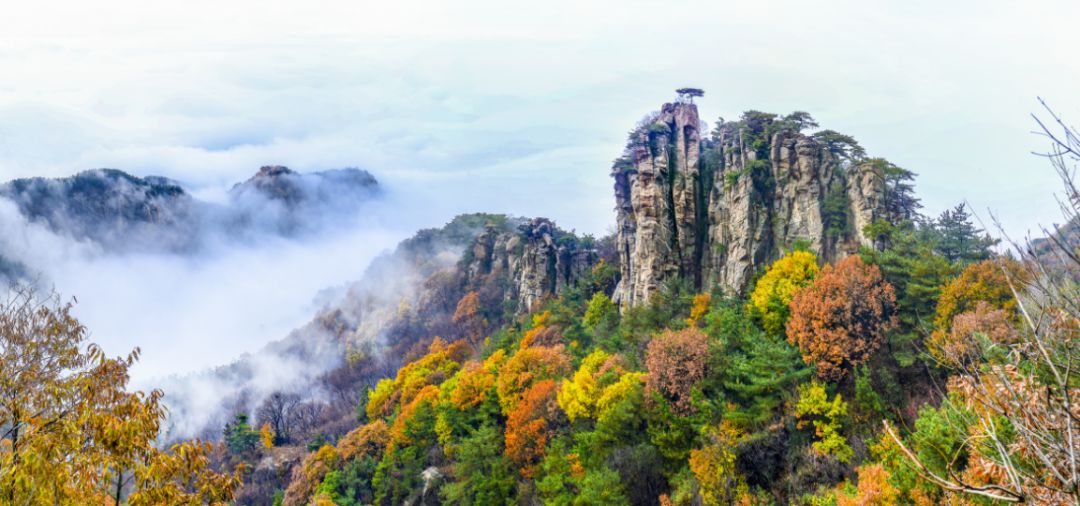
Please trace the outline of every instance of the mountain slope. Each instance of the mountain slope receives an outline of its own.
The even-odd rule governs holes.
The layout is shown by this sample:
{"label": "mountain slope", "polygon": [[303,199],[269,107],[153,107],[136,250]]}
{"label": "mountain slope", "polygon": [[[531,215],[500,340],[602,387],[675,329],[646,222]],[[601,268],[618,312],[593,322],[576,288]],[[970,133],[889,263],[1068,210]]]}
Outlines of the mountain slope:
{"label": "mountain slope", "polygon": [[[425,284],[426,296],[445,301],[432,313],[407,303],[388,334],[411,346],[389,374],[366,390],[357,407],[358,427],[337,439],[313,441],[282,494],[283,505],[320,504],[835,504],[863,493],[844,483],[883,466],[866,444],[878,436],[882,417],[912,424],[921,407],[936,400],[930,384],[943,378],[921,361],[902,359],[908,343],[899,336],[920,335],[919,314],[934,303],[937,288],[962,269],[933,250],[934,240],[912,245],[935,230],[917,230],[909,218],[917,203],[908,187],[895,186],[913,175],[880,159],[868,159],[852,138],[828,130],[804,135],[812,120],[802,112],[783,117],[751,111],[736,122],[723,122],[705,139],[695,105],[670,103],[638,125],[613,169],[618,237],[595,243],[596,252],[568,250],[550,255],[559,233],[538,241],[533,236],[548,226],[538,219],[507,240],[490,228],[478,235],[455,269],[435,273]],[[828,280],[819,290],[824,300],[803,303],[806,307],[828,305],[825,317],[858,317],[857,330],[828,329],[853,345],[802,349],[783,335],[791,297],[815,283],[816,275]],[[819,353],[836,353],[840,380],[814,369]],[[283,483],[266,474],[246,501],[253,505]],[[890,239],[870,242],[862,233],[872,224],[888,231]],[[905,317],[902,331],[887,337],[878,329],[893,330],[897,310]],[[514,274],[476,286],[469,283],[508,269]],[[903,498],[940,496],[905,485]],[[905,308],[896,309],[893,282],[901,287]],[[892,263],[911,249],[921,253],[898,267]],[[759,275],[768,282],[747,298]],[[542,288],[545,297],[530,297],[532,287]],[[777,312],[767,327],[762,312]]]}

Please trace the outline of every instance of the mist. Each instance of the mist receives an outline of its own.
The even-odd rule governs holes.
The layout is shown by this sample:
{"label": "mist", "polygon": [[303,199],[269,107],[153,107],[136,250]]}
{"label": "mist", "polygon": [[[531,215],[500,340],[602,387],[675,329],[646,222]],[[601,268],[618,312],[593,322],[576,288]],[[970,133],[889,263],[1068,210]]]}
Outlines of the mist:
{"label": "mist", "polygon": [[[143,357],[131,370],[135,384],[148,384],[161,377],[223,365],[286,335],[310,320],[318,309],[338,298],[348,282],[359,278],[372,259],[421,227],[439,225],[453,217],[428,201],[422,206],[405,191],[390,188],[346,214],[332,207],[320,207],[318,216],[300,214],[299,220],[325,222],[304,234],[284,235],[269,226],[249,227],[239,240],[228,240],[224,223],[211,222],[201,230],[200,247],[176,252],[137,248],[115,251],[93,241],[55,232],[43,223],[28,221],[10,200],[0,199],[0,225],[6,232],[0,243],[0,255],[21,264],[30,278],[63,296],[76,298],[74,313],[89,328],[89,340],[101,344],[110,355],[120,355],[139,347]],[[214,193],[212,188],[193,189],[196,194]]]}

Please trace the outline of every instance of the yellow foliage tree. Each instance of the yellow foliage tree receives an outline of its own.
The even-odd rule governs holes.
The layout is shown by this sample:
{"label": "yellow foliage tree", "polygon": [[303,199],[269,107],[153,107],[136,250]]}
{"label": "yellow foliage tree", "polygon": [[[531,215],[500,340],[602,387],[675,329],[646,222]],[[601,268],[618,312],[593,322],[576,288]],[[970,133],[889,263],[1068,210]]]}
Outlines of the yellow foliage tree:
{"label": "yellow foliage tree", "polygon": [[608,359],[609,355],[601,350],[596,350],[586,357],[571,379],[563,382],[558,394],[557,400],[560,407],[566,414],[569,420],[574,421],[581,418],[588,418],[593,416],[599,395],[600,386],[595,376],[600,368]]}
{"label": "yellow foliage tree", "polygon": [[598,418],[602,418],[610,409],[623,400],[633,395],[639,391],[644,387],[645,373],[639,372],[630,372],[624,374],[615,382],[603,388],[595,404],[595,413]]}
{"label": "yellow foliage tree", "polygon": [[216,504],[230,501],[239,485],[239,468],[234,475],[217,474],[208,469],[208,445],[192,442],[174,446],[167,452],[154,447],[165,413],[160,403],[161,391],[127,392],[128,371],[139,355],[137,349],[125,358],[108,358],[100,347],[85,342],[86,329],[71,314],[72,305],[61,303],[56,295],[40,298],[31,287],[15,286],[7,300],[0,303],[0,491],[0,504],[20,505],[57,504],[118,504],[126,500],[132,504]]}
{"label": "yellow foliage tree", "polygon": [[127,502],[130,506],[183,505],[228,505],[241,485],[240,476],[243,468],[238,469],[233,475],[215,473],[210,469],[211,463],[210,456],[212,449],[209,443],[187,442],[172,446],[168,452],[156,451],[147,465],[135,469],[135,487]]}
{"label": "yellow foliage tree", "polygon": [[793,251],[773,263],[759,280],[750,296],[749,308],[751,313],[760,320],[764,329],[771,334],[778,335],[783,333],[786,321],[790,313],[789,305],[798,291],[807,286],[816,276],[819,270],[816,255],[807,251]]}
{"label": "yellow foliage tree", "polygon": [[711,294],[707,293],[700,293],[693,297],[692,303],[689,316],[686,322],[687,326],[694,327],[699,325],[703,317],[707,314],[710,307],[711,299]]}
{"label": "yellow foliage tree", "polygon": [[366,410],[369,420],[392,414],[396,408],[408,405],[425,387],[439,384],[454,374],[468,355],[468,345],[460,341],[449,344],[439,338],[435,338],[429,346],[428,354],[408,364],[399,369],[394,379],[385,378],[379,381],[374,389],[369,392]]}
{"label": "yellow foliage tree", "polygon": [[264,423],[260,429],[260,440],[264,448],[269,449],[274,447],[274,434],[270,427],[270,423]]}
{"label": "yellow foliage tree", "polygon": [[739,431],[725,422],[707,431],[707,443],[701,448],[692,450],[689,459],[689,467],[700,486],[700,494],[702,502],[705,506],[717,506],[733,504],[748,492],[748,488],[736,465],[736,455],[734,449],[740,437]]}
{"label": "yellow foliage tree", "polygon": [[816,381],[799,387],[799,397],[796,407],[795,415],[801,420],[797,423],[800,428],[812,423],[815,429],[816,440],[811,446],[820,453],[834,455],[840,462],[848,462],[853,456],[853,451],[842,434],[843,423],[848,414],[847,404],[838,393],[830,402],[824,385]]}

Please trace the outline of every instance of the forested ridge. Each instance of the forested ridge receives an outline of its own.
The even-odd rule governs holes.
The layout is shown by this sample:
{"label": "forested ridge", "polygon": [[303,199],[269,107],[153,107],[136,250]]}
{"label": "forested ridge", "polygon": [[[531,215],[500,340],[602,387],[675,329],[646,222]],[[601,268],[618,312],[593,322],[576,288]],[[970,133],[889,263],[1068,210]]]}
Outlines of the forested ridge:
{"label": "forested ridge", "polygon": [[[1080,321],[1077,293],[1080,258],[1068,234],[1051,234],[1035,248],[992,239],[962,202],[936,216],[924,216],[909,170],[867,154],[853,138],[828,130],[802,133],[818,126],[807,113],[776,115],[752,111],[699,139],[697,115],[682,102],[649,116],[635,130],[613,173],[621,209],[618,235],[599,239],[564,232],[545,220],[517,220],[495,215],[460,216],[447,230],[467,232],[471,243],[454,268],[434,272],[411,307],[403,302],[381,346],[350,347],[346,364],[325,381],[339,385],[341,401],[324,408],[294,396],[270,397],[257,412],[240,412],[223,428],[221,444],[181,443],[167,451],[152,445],[163,419],[158,393],[125,392],[126,369],[138,355],[109,361],[96,347],[80,352],[85,330],[69,315],[70,306],[22,292],[3,306],[0,400],[0,504],[54,504],[92,497],[95,503],[155,504],[396,505],[402,504],[725,505],[1079,504],[1076,361]],[[1080,202],[1070,168],[1080,155],[1080,140],[1061,123],[1043,127],[1056,146],[1049,159],[1063,179],[1066,221],[1074,221]],[[750,261],[711,242],[743,237],[730,231],[739,195],[790,201],[746,211],[770,236],[747,243]],[[820,217],[791,226],[781,222],[812,205]],[[671,214],[670,224],[642,209],[642,202]],[[788,176],[808,164],[811,159],[818,178]],[[641,242],[671,235],[660,249]],[[31,366],[27,356],[58,356]],[[717,183],[687,183],[681,173]],[[818,192],[808,203],[797,187]],[[684,89],[684,101],[701,90]]]}

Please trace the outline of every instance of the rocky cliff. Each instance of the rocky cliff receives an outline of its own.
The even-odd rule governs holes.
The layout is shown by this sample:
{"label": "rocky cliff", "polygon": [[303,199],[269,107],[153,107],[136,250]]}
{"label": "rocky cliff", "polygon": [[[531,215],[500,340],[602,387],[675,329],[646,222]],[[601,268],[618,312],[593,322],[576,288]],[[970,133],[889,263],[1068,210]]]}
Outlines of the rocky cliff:
{"label": "rocky cliff", "polygon": [[[350,284],[337,299],[324,306],[309,322],[283,338],[231,364],[195,375],[169,380],[169,404],[173,415],[194,425],[183,429],[186,434],[220,435],[220,427],[236,410],[252,411],[269,392],[264,383],[267,375],[281,374],[271,368],[288,367],[303,372],[292,379],[291,390],[309,396],[325,378],[331,369],[360,367],[363,371],[346,374],[360,393],[400,365],[419,344],[423,350],[435,336],[451,341],[463,338],[466,330],[452,318],[460,301],[471,292],[477,294],[479,314],[486,323],[484,331],[489,333],[589,277],[602,254],[593,241],[560,229],[543,217],[531,220],[481,213],[458,216],[443,227],[421,230],[372,262],[361,278]],[[198,414],[207,408],[203,399],[186,395],[200,391],[189,386],[203,383],[228,385],[227,391],[221,391],[219,409],[206,416]],[[349,404],[344,425],[353,424],[356,401]]]}
{"label": "rocky cliff", "polygon": [[314,320],[324,327],[335,328],[335,339],[348,348],[386,348],[386,356],[400,359],[413,344],[438,336],[451,341],[463,337],[464,331],[453,319],[459,303],[467,294],[475,293],[481,315],[491,330],[535,308],[541,303],[588,279],[602,256],[594,241],[559,229],[551,220],[514,218],[503,215],[478,213],[458,216],[442,228],[422,230],[399,244],[395,251],[382,255],[374,260],[361,279],[351,284],[341,300],[322,311]]}
{"label": "rocky cliff", "polygon": [[560,294],[586,276],[599,259],[598,251],[583,243],[575,236],[558,229],[549,219],[537,218],[521,224],[517,230],[500,230],[491,224],[478,236],[464,260],[464,272],[467,284],[476,287],[493,284],[504,288],[503,298],[515,302],[514,311],[520,313],[533,309],[546,298]]}
{"label": "rocky cliff", "polygon": [[616,160],[613,170],[617,217],[617,248],[622,276],[614,297],[625,307],[643,304],[669,279],[678,276],[691,281],[698,290],[717,284],[732,292],[742,291],[757,269],[769,263],[797,242],[805,242],[827,262],[856,251],[865,240],[859,231],[882,214],[884,182],[882,173],[853,153],[854,140],[828,130],[810,136],[801,132],[812,122],[803,112],[784,117],[751,111],[738,121],[720,122],[707,138],[701,135],[705,128],[693,103],[679,102],[664,104],[660,111],[646,117],[632,132],[623,156]]}

